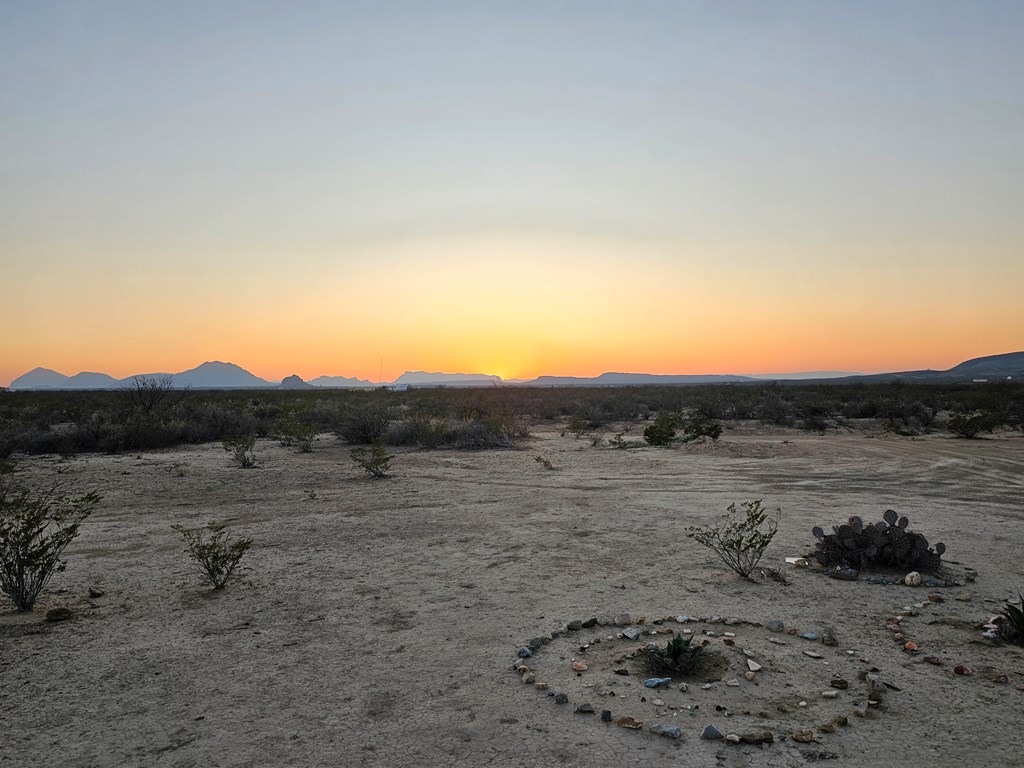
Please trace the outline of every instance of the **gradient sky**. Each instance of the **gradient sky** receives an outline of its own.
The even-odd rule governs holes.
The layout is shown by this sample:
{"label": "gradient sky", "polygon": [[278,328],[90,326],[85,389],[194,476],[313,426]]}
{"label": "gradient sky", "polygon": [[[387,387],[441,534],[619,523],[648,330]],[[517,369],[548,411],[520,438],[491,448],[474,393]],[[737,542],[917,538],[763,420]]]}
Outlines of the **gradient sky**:
{"label": "gradient sky", "polygon": [[556,2],[40,2],[4,4],[0,38],[0,385],[35,367],[109,372],[180,371],[212,359],[232,361],[264,377],[346,375],[390,379],[409,369],[487,372],[507,377],[633,371],[685,373],[946,368],[972,356],[1024,350],[1024,2],[768,2]]}

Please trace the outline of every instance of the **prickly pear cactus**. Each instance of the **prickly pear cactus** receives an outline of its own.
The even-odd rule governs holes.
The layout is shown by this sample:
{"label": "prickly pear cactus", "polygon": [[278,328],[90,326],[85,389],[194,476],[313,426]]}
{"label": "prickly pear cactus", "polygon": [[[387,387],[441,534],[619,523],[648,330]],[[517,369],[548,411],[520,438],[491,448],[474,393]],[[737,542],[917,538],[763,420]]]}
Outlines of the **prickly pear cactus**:
{"label": "prickly pear cactus", "polygon": [[894,510],[886,510],[881,521],[866,524],[859,516],[850,517],[846,523],[833,527],[833,534],[826,534],[820,526],[813,527],[812,532],[816,540],[814,556],[818,563],[824,566],[847,566],[859,569],[874,566],[884,566],[900,568],[912,568],[917,571],[934,572],[940,568],[942,555],[945,551],[945,545],[939,542],[932,548],[925,536],[909,530],[909,519],[905,516],[900,517]]}

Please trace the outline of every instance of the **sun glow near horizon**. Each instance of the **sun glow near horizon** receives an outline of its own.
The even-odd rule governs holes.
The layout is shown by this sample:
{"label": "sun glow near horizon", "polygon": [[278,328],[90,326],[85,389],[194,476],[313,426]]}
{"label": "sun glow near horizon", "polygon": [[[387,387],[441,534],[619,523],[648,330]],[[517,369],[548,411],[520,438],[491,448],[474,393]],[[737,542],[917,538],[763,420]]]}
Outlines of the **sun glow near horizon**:
{"label": "sun glow near horizon", "polygon": [[990,14],[951,4],[915,11],[912,4],[746,4],[741,13],[727,5],[690,2],[477,5],[452,2],[302,7],[267,4],[251,14],[192,0],[165,9],[116,0],[101,14],[75,3],[18,6],[0,28],[0,311],[0,386],[39,365],[67,373],[98,369],[112,375],[187,370],[206,360],[232,361],[266,379],[327,374],[392,380],[406,370],[491,373],[514,378],[606,372],[733,373],[838,370],[867,372],[948,367],[970,357],[1024,349],[1024,232],[1020,129],[1024,114],[1024,5],[993,0]]}

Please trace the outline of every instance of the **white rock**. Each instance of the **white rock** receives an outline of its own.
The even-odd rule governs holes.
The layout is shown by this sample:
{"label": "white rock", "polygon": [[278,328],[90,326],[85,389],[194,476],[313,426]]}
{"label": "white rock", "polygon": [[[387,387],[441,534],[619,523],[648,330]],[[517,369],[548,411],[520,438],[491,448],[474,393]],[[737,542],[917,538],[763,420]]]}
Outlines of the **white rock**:
{"label": "white rock", "polygon": [[915,587],[921,585],[921,577],[920,573],[915,571],[907,574],[904,581],[907,586]]}
{"label": "white rock", "polygon": [[747,665],[750,672],[756,672],[762,669],[762,665],[751,659],[747,659]]}
{"label": "white rock", "polygon": [[832,699],[837,698],[839,694],[839,690],[827,690],[822,692],[822,697],[828,699]]}

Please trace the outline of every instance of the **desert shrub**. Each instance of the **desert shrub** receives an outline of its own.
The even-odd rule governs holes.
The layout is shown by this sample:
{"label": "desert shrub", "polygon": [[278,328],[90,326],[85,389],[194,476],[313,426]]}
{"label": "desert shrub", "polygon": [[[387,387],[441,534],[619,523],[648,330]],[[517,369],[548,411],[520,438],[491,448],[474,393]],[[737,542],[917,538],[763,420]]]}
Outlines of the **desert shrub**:
{"label": "desert shrub", "polygon": [[974,413],[960,412],[954,413],[950,418],[947,424],[949,431],[961,438],[974,439],[983,431],[992,432],[997,423],[992,414],[983,411]]}
{"label": "desert shrub", "polygon": [[589,419],[582,414],[574,414],[566,421],[566,429],[578,439],[590,433],[592,429]]}
{"label": "desert shrub", "polygon": [[792,403],[785,399],[778,392],[770,391],[763,395],[755,410],[758,419],[763,422],[783,426],[790,426],[795,422],[794,408]]}
{"label": "desert shrub", "polygon": [[618,432],[611,438],[608,441],[609,446],[618,449],[625,450],[645,447],[646,443],[642,441],[627,440],[624,436],[625,432]]}
{"label": "desert shrub", "polygon": [[554,470],[554,467],[551,461],[543,456],[537,455],[535,457],[535,461],[542,466],[547,470]]}
{"label": "desert shrub", "polygon": [[900,517],[892,510],[887,510],[879,522],[865,524],[859,516],[850,517],[845,524],[833,527],[833,533],[826,535],[821,527],[816,526],[811,530],[817,541],[813,558],[822,566],[847,566],[859,569],[871,566],[884,566],[913,569],[926,572],[933,572],[939,569],[946,545],[937,543],[933,550],[924,536],[909,530],[909,520],[906,516]]}
{"label": "desert shrub", "polygon": [[396,457],[387,453],[381,441],[377,441],[368,446],[355,448],[350,451],[351,459],[372,477],[385,477],[390,470],[390,462]]}
{"label": "desert shrub", "polygon": [[391,409],[382,401],[371,401],[350,407],[342,417],[337,429],[340,436],[348,443],[356,445],[371,444],[383,438],[391,421]]}
{"label": "desert shrub", "polygon": [[224,524],[211,523],[206,526],[189,528],[179,525],[171,527],[181,533],[186,543],[186,551],[194,562],[202,577],[216,589],[222,589],[244,555],[252,545],[252,539],[242,538],[232,541]]}
{"label": "desert shrub", "polygon": [[678,414],[670,413],[662,413],[657,416],[654,422],[645,428],[643,435],[645,440],[649,445],[656,446],[670,445],[675,438],[676,433],[680,420]]}
{"label": "desert shrub", "polygon": [[777,508],[773,516],[762,504],[762,499],[742,503],[743,511],[739,511],[734,503],[727,508],[727,514],[717,523],[707,527],[691,526],[688,530],[688,537],[713,550],[726,565],[742,577],[748,579],[777,532],[781,510]]}
{"label": "desert shrub", "polygon": [[234,437],[223,440],[223,449],[230,454],[233,462],[238,466],[242,468],[251,468],[256,466],[257,462],[254,452],[255,438],[252,434],[244,436]]}
{"label": "desert shrub", "polygon": [[13,600],[19,612],[31,610],[37,598],[54,573],[63,572],[67,562],[60,560],[63,551],[79,533],[79,527],[102,498],[94,492],[75,498],[66,497],[55,488],[43,493],[35,493],[23,488],[15,488],[0,475],[0,589]]}
{"label": "desert shrub", "polygon": [[681,439],[682,442],[689,442],[704,437],[708,437],[712,440],[717,440],[721,435],[723,430],[719,423],[698,415],[691,419],[684,422],[682,426],[684,435]]}
{"label": "desert shrub", "polygon": [[293,419],[283,423],[280,428],[282,445],[295,446],[302,453],[311,453],[313,444],[318,432],[317,426]]}
{"label": "desert shrub", "polygon": [[692,675],[701,669],[706,655],[706,647],[696,642],[696,635],[684,635],[680,633],[676,635],[668,642],[664,648],[656,648],[646,651],[646,657],[647,665],[650,671],[656,673],[677,673],[685,675]]}
{"label": "desert shrub", "polygon": [[999,625],[999,636],[1004,640],[1024,646],[1024,595],[1018,594],[1018,606],[1007,601],[999,615],[1002,620]]}
{"label": "desert shrub", "polygon": [[131,409],[143,415],[163,415],[176,401],[173,391],[173,376],[164,376],[138,376],[122,385],[122,391]]}
{"label": "desert shrub", "polygon": [[445,420],[435,419],[423,414],[414,414],[411,418],[392,424],[387,431],[386,443],[390,445],[415,446],[426,448],[435,448],[443,446],[449,441],[449,427]]}

